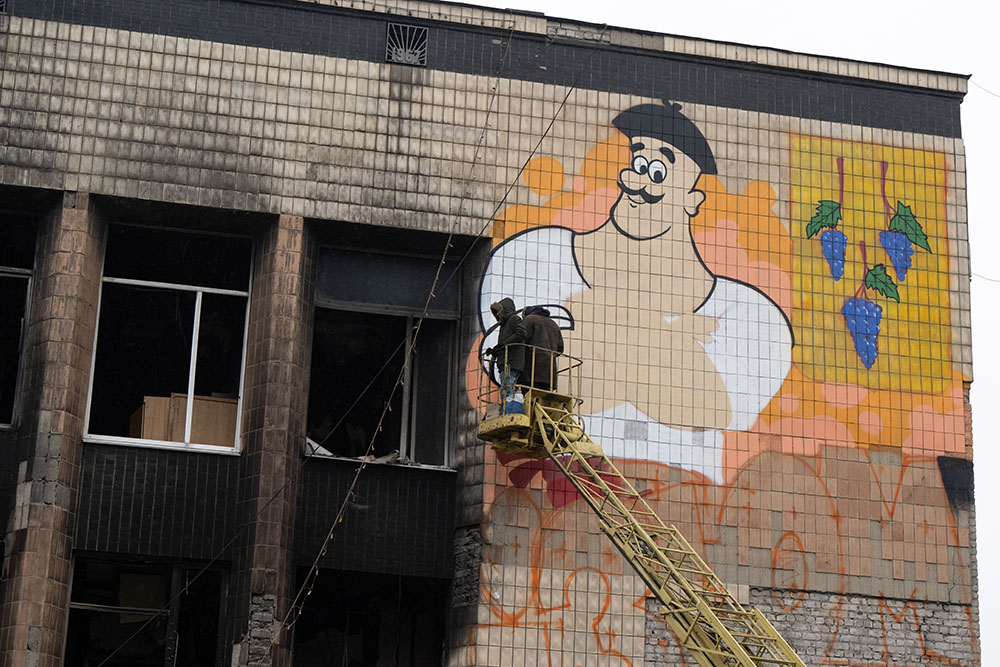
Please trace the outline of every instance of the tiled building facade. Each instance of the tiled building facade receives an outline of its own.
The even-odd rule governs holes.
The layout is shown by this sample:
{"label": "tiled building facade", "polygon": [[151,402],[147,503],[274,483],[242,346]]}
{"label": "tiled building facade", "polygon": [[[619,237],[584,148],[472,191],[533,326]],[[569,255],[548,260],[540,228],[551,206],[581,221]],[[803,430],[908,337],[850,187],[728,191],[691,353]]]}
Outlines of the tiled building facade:
{"label": "tiled building facade", "polygon": [[11,665],[373,665],[694,664],[659,620],[643,585],[598,531],[596,519],[549,464],[497,455],[474,436],[486,378],[479,356],[495,337],[488,305],[503,296],[549,309],[563,330],[567,353],[582,358],[585,423],[667,522],[676,524],[742,600],[763,609],[809,665],[979,664],[969,390],[972,380],[964,161],[959,119],[963,77],[588,25],[534,15],[425,2],[181,2],[6,0],[0,18],[0,343],[0,500],[5,518],[0,651]]}

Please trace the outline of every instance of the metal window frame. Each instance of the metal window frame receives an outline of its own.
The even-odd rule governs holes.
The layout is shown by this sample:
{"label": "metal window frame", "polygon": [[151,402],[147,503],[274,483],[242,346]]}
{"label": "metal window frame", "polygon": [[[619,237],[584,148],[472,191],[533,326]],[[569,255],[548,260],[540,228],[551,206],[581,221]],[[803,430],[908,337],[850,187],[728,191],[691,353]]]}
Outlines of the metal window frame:
{"label": "metal window frame", "polygon": [[[234,455],[241,454],[241,442],[242,410],[245,393],[245,377],[254,263],[256,250],[255,244],[251,249],[250,268],[247,291],[165,282],[105,276],[102,256],[102,275],[97,305],[97,316],[93,341],[93,352],[91,358],[83,434],[84,442],[161,449],[174,449]],[[98,343],[100,332],[100,318],[104,284],[117,284],[185,292],[194,292],[196,296],[192,338],[192,345],[189,363],[185,421],[184,442],[97,434],[89,432]],[[238,296],[246,298],[241,356],[240,363],[239,390],[233,447],[195,443],[189,442],[193,417],[194,388],[197,360],[197,347],[203,294],[215,294],[229,296]],[[205,235],[200,232],[192,231],[191,233]]]}
{"label": "metal window frame", "polygon": [[28,324],[30,319],[31,295],[33,284],[33,270],[13,267],[0,266],[0,277],[15,278],[22,278],[26,280],[24,300],[24,315],[18,343],[18,350],[17,379],[15,385],[10,422],[0,422],[0,430],[11,430],[16,427],[22,390],[23,375],[21,371],[21,363],[23,358]]}

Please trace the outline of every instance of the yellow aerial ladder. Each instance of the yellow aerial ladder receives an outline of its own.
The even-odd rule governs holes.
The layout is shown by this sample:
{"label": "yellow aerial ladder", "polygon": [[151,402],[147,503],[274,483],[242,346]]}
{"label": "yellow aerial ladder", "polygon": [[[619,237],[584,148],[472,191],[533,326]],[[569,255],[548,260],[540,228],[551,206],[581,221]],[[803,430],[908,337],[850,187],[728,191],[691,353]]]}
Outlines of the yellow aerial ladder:
{"label": "yellow aerial ladder", "polygon": [[537,387],[530,370],[516,387],[518,400],[506,400],[493,382],[492,359],[480,390],[480,399],[488,409],[478,428],[479,438],[489,442],[498,451],[536,459],[550,457],[597,514],[601,528],[661,602],[659,612],[688,651],[702,667],[744,667],[789,665],[805,667],[803,661],[757,609],[746,610],[726,589],[723,583],[675,527],[666,525],[585,431],[580,414],[580,360],[566,355],[555,356],[536,348],[527,348],[528,369],[548,365],[547,378],[555,378],[554,391]]}

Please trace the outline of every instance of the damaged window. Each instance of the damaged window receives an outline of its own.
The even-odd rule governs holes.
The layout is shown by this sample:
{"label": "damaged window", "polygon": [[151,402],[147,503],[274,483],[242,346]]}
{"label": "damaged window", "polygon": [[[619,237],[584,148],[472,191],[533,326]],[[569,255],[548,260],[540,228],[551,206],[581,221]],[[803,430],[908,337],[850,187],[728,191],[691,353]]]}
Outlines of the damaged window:
{"label": "damaged window", "polygon": [[[454,342],[458,309],[457,279],[441,286],[427,310],[434,316],[420,317],[437,269],[437,260],[360,253],[352,251],[328,250],[321,257],[317,307],[315,313],[308,416],[309,450],[317,454],[350,457],[370,456],[380,461],[449,466],[448,445],[451,379],[454,374]],[[390,408],[379,422],[387,400]],[[392,391],[401,378],[403,384]]]}
{"label": "damaged window", "polygon": [[[325,570],[316,578],[313,594],[308,597],[301,616],[295,625],[294,650],[296,667],[394,665],[401,667],[419,667],[441,664],[448,581],[427,578],[381,575],[356,572]],[[329,604],[328,600],[336,600],[338,604]]]}
{"label": "damaged window", "polygon": [[[448,464],[446,454],[449,386],[454,325],[449,321],[424,319],[418,335],[414,317],[346,311],[320,307],[316,309],[310,382],[309,419],[309,436],[316,453],[348,457],[372,456],[385,462],[411,462],[442,466]],[[386,401],[391,394],[390,409],[382,416]],[[402,376],[402,386],[392,389]],[[410,352],[416,334],[416,347]]]}
{"label": "damaged window", "polygon": [[34,256],[36,226],[27,220],[11,215],[4,223],[2,229],[3,241],[0,245],[0,424],[10,424],[14,421],[15,405],[18,387],[18,373],[26,329],[26,314]]}
{"label": "damaged window", "polygon": [[221,572],[158,564],[123,563],[78,555],[75,562],[66,641],[65,666],[72,667],[101,664],[110,667],[164,667],[168,665],[214,665],[218,649],[221,591]]}
{"label": "damaged window", "polygon": [[188,445],[236,447],[248,299],[251,245],[249,239],[195,234],[183,231],[112,226],[107,243],[87,429],[88,435],[110,440],[127,439]]}

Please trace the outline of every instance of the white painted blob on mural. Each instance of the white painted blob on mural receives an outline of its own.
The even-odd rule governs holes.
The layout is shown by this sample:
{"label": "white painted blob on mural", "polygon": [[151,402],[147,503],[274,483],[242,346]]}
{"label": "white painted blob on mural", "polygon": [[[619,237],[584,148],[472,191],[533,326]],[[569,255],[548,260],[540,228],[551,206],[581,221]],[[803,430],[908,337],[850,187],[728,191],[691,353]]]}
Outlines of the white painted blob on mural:
{"label": "white painted blob on mural", "polygon": [[489,304],[510,296],[520,308],[544,304],[564,330],[567,353],[584,360],[582,394],[587,430],[610,456],[660,462],[701,473],[721,483],[724,430],[750,430],[760,413],[779,390],[792,364],[792,335],[787,316],[757,287],[713,274],[704,263],[693,240],[690,223],[706,197],[696,186],[701,175],[717,173],[712,151],[700,130],[674,105],[642,104],[623,111],[612,122],[629,140],[632,162],[618,174],[619,197],[610,209],[607,222],[593,231],[579,232],[560,227],[533,228],[509,238],[494,249],[480,288],[480,314],[485,350],[497,341]]}

